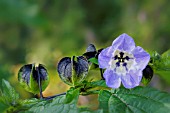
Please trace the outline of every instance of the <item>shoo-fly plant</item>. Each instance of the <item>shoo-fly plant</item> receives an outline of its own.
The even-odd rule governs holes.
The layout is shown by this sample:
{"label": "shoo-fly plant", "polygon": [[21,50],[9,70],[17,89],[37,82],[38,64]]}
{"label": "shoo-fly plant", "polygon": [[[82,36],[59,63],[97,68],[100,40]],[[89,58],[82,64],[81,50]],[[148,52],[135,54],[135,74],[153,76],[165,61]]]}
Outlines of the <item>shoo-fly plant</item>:
{"label": "shoo-fly plant", "polygon": [[[46,69],[44,65],[40,64],[27,64],[21,67],[18,73],[18,80],[21,85],[25,89],[29,92],[36,94],[40,94],[40,99],[33,99],[20,100],[18,95],[12,87],[6,80],[2,80],[2,88],[0,91],[0,112],[7,112],[16,113],[20,112],[41,113],[79,113],[83,112],[92,113],[92,112],[99,113],[169,113],[170,109],[170,94],[165,92],[160,91],[150,87],[146,87],[151,80],[154,74],[159,74],[163,76],[163,78],[170,81],[169,77],[170,73],[170,50],[166,51],[161,55],[156,52],[148,51],[145,50],[141,47],[135,45],[133,38],[128,35],[124,33],[119,36],[113,41],[111,46],[103,49],[96,49],[95,45],[91,44],[90,43],[86,50],[82,55],[70,57],[64,57],[59,60],[57,67],[58,77],[65,83],[72,87],[66,92],[46,97],[42,96],[42,91],[44,91],[47,86],[49,82],[49,77]],[[85,107],[81,107],[77,105],[80,94],[84,96],[97,93],[98,97],[98,109],[94,111],[94,108]],[[93,69],[96,69],[100,71],[101,78],[97,78],[96,76],[88,72]],[[53,84],[56,88],[61,86],[55,86],[57,84]]]}

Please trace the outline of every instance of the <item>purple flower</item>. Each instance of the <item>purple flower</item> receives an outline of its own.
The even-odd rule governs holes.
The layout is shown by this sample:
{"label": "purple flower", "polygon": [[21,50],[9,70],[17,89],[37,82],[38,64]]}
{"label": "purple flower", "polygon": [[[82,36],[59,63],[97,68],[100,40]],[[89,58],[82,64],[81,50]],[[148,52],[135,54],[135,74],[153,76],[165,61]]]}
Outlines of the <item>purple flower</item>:
{"label": "purple flower", "polygon": [[150,59],[150,55],[142,48],[138,46],[136,48],[134,41],[131,37],[124,33],[124,34],[121,35],[113,41],[112,46],[108,47],[102,51],[99,55],[98,59],[99,63],[99,67],[103,69],[106,69],[103,75],[106,81],[107,86],[113,88],[118,88],[122,82],[125,88],[134,88],[134,87],[139,85],[142,78],[142,72],[143,70],[147,65]]}

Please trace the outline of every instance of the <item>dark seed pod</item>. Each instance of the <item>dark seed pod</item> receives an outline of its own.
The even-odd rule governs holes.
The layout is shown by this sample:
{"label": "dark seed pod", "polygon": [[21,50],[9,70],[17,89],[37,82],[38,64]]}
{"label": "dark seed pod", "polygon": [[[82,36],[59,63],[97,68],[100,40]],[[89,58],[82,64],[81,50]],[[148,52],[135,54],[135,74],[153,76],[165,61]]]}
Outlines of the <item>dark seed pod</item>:
{"label": "dark seed pod", "polygon": [[73,56],[72,59],[70,57],[66,57],[61,59],[58,64],[57,70],[62,81],[63,81],[67,84],[73,86],[75,86],[82,82],[85,78],[88,72],[88,61],[82,56],[77,57]]}
{"label": "dark seed pod", "polygon": [[96,52],[96,48],[93,44],[89,44],[87,48],[86,47],[86,52]]}
{"label": "dark seed pod", "polygon": [[96,48],[93,44],[89,44],[89,45],[86,50],[86,53],[82,54],[88,59],[93,58],[97,58],[98,60],[98,56],[103,49],[96,50]]}
{"label": "dark seed pod", "polygon": [[95,57],[97,53],[97,51],[94,45],[93,44],[89,44],[89,45],[86,50],[86,53],[82,54],[88,59]]}
{"label": "dark seed pod", "polygon": [[153,76],[153,70],[152,69],[148,64],[145,69],[143,71],[142,83],[145,85],[147,85],[151,80]]}
{"label": "dark seed pod", "polygon": [[22,86],[29,92],[30,92],[34,94],[38,94],[40,92],[39,87],[39,81],[40,79],[40,83],[42,87],[42,91],[45,90],[45,89],[49,83],[49,77],[47,71],[43,65],[41,64],[36,65],[34,64],[26,64],[28,65],[23,65],[25,66],[21,67],[18,73],[18,80],[21,85]]}
{"label": "dark seed pod", "polygon": [[[103,49],[96,50],[96,48],[93,44],[89,44],[89,45],[86,50],[86,51],[87,52],[82,55],[85,56],[88,61],[89,65],[89,69],[92,69],[90,70],[94,69],[98,69],[99,68],[98,61],[98,56]],[[103,74],[103,69],[100,69],[101,77],[103,79],[104,79]]]}
{"label": "dark seed pod", "polygon": [[89,44],[89,45],[86,50],[86,51],[87,52],[82,55],[88,60],[90,70],[91,69],[95,69],[99,68],[98,63],[98,56],[103,49],[96,50],[96,48],[93,44]]}

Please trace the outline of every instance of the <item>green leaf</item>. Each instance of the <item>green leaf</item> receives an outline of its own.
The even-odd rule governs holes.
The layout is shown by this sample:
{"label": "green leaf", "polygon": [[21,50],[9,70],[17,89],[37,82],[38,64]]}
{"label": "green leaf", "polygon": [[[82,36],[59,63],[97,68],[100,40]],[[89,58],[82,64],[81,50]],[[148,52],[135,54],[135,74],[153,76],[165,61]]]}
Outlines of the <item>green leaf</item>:
{"label": "green leaf", "polygon": [[30,109],[32,107],[40,102],[41,102],[41,100],[34,98],[30,99],[23,100],[22,103],[21,101],[22,107],[21,109],[26,110]]}
{"label": "green leaf", "polygon": [[161,57],[163,64],[162,66],[167,70],[170,71],[170,50],[169,50],[165,52],[161,55]]}
{"label": "green leaf", "polygon": [[92,111],[87,108],[81,108],[79,112],[82,113],[104,113],[102,109],[97,109],[99,110]]}
{"label": "green leaf", "polygon": [[2,92],[2,96],[9,97],[7,98],[11,100],[9,101],[15,101],[19,99],[19,95],[15,90],[10,84],[9,82],[3,79],[2,80],[2,89],[3,87]]}
{"label": "green leaf", "polygon": [[98,65],[98,59],[94,57],[92,58],[91,58],[87,61],[91,61],[90,62]]}
{"label": "green leaf", "polygon": [[96,94],[97,93],[98,95],[98,90],[92,90],[95,88],[108,88],[108,86],[107,86],[105,81],[103,80],[97,80],[99,81],[94,81],[88,82],[90,81],[84,81],[80,84],[77,86],[76,85],[76,89],[80,89],[81,94],[86,95],[92,94]]}
{"label": "green leaf", "polygon": [[170,71],[156,71],[155,73],[161,77],[166,83],[170,84],[170,78],[169,74],[170,76]]}
{"label": "green leaf", "polygon": [[96,81],[90,82],[90,85],[93,87],[108,87],[106,84],[105,80],[98,80],[100,81]]}
{"label": "green leaf", "polygon": [[161,58],[160,54],[155,51],[148,51],[150,55],[150,64],[155,70],[159,69],[160,61],[161,63]]}
{"label": "green leaf", "polygon": [[170,49],[168,50],[162,54],[163,59],[164,58],[168,58],[169,60],[170,56]]}
{"label": "green leaf", "polygon": [[67,91],[66,97],[64,101],[64,103],[70,103],[77,104],[78,99],[79,95],[79,89],[77,89],[71,88],[71,89]]}
{"label": "green leaf", "polygon": [[2,101],[2,99],[4,98],[0,97],[0,113],[5,113],[5,112],[8,108],[9,106]]}
{"label": "green leaf", "polygon": [[19,95],[20,94],[16,93],[15,89],[11,86],[9,82],[3,79],[2,80],[2,94],[1,94],[3,98],[6,102],[7,104],[11,105],[15,105],[17,100],[19,99]]}
{"label": "green leaf", "polygon": [[109,102],[110,104],[109,100],[112,95],[109,91],[103,90],[101,90],[99,94],[98,101],[99,99],[99,107],[103,109],[104,112],[108,113],[110,111],[109,108],[110,105]]}
{"label": "green leaf", "polygon": [[101,90],[99,94],[99,98],[100,106],[104,111],[104,112],[113,113],[168,113],[170,109],[170,94],[151,88],[147,87],[137,87],[133,89],[128,89],[122,88],[110,91],[110,92],[105,90]]}
{"label": "green leaf", "polygon": [[11,86],[9,82],[3,79],[2,80],[2,87],[1,91],[0,104],[0,112],[2,112],[2,113],[7,111],[8,109],[8,112],[12,112],[15,108],[15,107],[19,105],[19,99],[18,101],[19,97],[19,94],[17,93],[16,92],[12,86]]}
{"label": "green leaf", "polygon": [[159,62],[157,64],[157,68],[155,68],[154,72],[157,74],[164,80],[168,83],[170,84],[170,76],[169,78],[170,72],[170,50],[169,50],[165,52],[161,55],[161,59],[160,59],[156,62]]}
{"label": "green leaf", "polygon": [[170,71],[170,50],[169,50],[165,52],[161,55],[156,52],[157,51],[151,51],[153,52],[149,51],[151,57],[150,66],[152,66],[155,70],[155,71],[159,70],[157,71]]}
{"label": "green leaf", "polygon": [[72,89],[68,91],[67,94],[68,95],[63,95],[55,98],[51,101],[42,101],[38,103],[28,110],[28,111],[36,113],[69,113],[67,112],[73,113],[77,113],[79,112],[79,108],[77,107],[77,103],[79,95],[79,90],[74,90]]}

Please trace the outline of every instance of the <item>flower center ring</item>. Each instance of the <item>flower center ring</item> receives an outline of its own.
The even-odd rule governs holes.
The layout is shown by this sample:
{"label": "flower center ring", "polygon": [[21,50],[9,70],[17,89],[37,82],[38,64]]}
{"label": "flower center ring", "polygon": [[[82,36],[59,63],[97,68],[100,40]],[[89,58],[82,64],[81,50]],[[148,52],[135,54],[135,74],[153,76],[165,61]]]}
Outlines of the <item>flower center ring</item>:
{"label": "flower center ring", "polygon": [[113,54],[113,56],[109,63],[110,64],[110,68],[114,70],[115,72],[119,74],[124,75],[128,72],[129,72],[129,71],[131,67],[134,63],[135,62],[134,57],[133,55],[124,51],[116,50]]}

